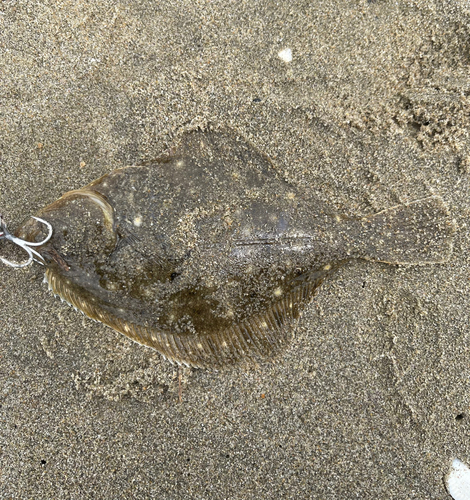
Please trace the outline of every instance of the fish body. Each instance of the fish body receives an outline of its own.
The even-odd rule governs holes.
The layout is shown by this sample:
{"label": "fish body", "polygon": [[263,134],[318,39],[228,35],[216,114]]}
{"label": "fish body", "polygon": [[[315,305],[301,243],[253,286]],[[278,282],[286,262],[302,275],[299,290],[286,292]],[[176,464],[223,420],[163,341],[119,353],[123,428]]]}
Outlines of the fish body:
{"label": "fish body", "polygon": [[[292,334],[294,324],[321,284],[336,268],[354,257],[391,263],[419,264],[444,262],[450,255],[454,225],[441,198],[431,197],[387,210],[368,217],[354,219],[340,216],[283,180],[266,156],[233,132],[220,131],[188,132],[174,151],[147,165],[127,167],[113,171],[81,189],[69,192],[36,214],[52,225],[54,231],[49,241],[37,249],[46,263],[46,278],[52,291],[93,319],[100,321],[140,343],[157,350],[170,360],[196,367],[220,367],[236,363],[271,359],[284,349]],[[30,219],[17,232],[18,237],[38,242],[44,229],[36,219]]]}

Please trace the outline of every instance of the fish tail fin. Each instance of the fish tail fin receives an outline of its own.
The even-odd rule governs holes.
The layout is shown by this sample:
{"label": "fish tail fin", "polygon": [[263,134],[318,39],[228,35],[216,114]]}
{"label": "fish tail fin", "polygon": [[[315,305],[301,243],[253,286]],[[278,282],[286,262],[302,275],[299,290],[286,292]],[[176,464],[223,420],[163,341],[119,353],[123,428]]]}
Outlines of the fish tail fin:
{"label": "fish tail fin", "polygon": [[452,252],[453,238],[456,226],[444,201],[438,196],[432,196],[402,205],[396,206],[360,220],[364,237],[361,243],[360,253],[362,258],[366,259],[394,264],[425,264],[442,263],[448,260]]}

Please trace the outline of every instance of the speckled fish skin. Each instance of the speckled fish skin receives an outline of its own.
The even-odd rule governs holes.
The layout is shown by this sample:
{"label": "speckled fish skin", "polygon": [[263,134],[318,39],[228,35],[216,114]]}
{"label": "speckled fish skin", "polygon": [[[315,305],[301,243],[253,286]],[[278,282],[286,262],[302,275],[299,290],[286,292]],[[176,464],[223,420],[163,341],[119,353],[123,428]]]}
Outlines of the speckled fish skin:
{"label": "speckled fish skin", "polygon": [[[132,166],[113,171],[79,190],[70,192],[36,214],[52,224],[54,232],[50,241],[38,250],[46,261],[46,278],[52,291],[90,317],[106,324],[136,341],[157,350],[170,360],[196,367],[215,368],[242,362],[254,362],[272,359],[287,345],[296,321],[324,279],[342,264],[353,257],[393,263],[421,264],[445,262],[451,253],[454,225],[442,198],[431,197],[387,210],[369,217],[354,219],[334,215],[328,208],[312,200],[281,178],[267,157],[232,131],[209,131],[186,132],[176,150],[145,166]],[[39,241],[45,228],[31,218],[16,234],[29,241]]]}

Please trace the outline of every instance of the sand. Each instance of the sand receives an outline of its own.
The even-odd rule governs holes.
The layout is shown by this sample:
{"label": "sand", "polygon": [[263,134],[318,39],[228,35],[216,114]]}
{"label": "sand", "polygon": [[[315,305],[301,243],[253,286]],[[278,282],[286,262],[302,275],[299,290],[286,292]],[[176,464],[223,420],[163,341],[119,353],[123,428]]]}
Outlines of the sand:
{"label": "sand", "polygon": [[[0,266],[0,498],[37,499],[150,499],[447,499],[443,479],[455,457],[470,465],[469,290],[470,79],[470,7],[467,1],[259,1],[34,1],[25,0],[0,3],[0,209],[11,229],[68,190],[75,189],[116,168],[153,159],[186,130],[210,123],[232,126],[270,156],[279,171],[293,184],[310,188],[313,195],[342,214],[363,215],[436,193],[446,200],[458,226],[452,258],[446,265],[403,267],[359,261],[350,262],[325,283],[297,327],[293,343],[277,363],[224,371],[179,370],[157,354],[86,318],[53,297],[42,283],[43,271],[37,264],[21,271]],[[286,62],[286,50],[291,49],[292,61]]]}

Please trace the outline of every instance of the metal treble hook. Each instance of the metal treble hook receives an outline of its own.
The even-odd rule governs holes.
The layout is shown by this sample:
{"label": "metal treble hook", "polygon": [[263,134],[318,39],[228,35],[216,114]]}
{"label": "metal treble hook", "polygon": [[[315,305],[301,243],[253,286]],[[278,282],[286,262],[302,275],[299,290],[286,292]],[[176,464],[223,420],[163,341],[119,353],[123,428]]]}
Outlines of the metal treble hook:
{"label": "metal treble hook", "polygon": [[12,262],[0,257],[0,260],[7,265],[16,268],[20,268],[28,266],[34,260],[44,266],[44,259],[37,251],[30,247],[40,246],[46,243],[51,237],[53,233],[52,225],[46,221],[37,217],[31,217],[46,225],[48,229],[49,233],[43,241],[39,242],[29,242],[13,236],[8,230],[2,216],[0,214],[0,240],[5,239],[10,241],[19,246],[27,252],[29,259],[24,263],[20,264]]}

